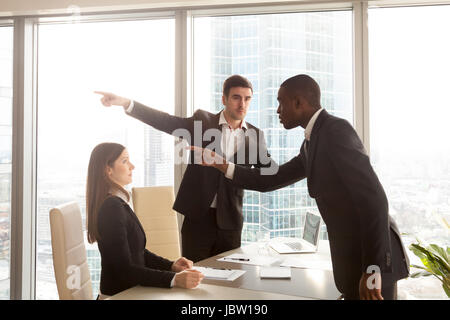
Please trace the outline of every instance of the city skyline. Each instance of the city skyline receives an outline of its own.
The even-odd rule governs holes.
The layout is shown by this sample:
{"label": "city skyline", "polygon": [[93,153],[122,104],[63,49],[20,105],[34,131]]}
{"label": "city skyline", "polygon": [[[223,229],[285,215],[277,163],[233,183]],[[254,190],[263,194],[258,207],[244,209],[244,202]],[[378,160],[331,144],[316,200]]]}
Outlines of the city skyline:
{"label": "city skyline", "polygon": [[[47,57],[40,55],[40,71],[46,71],[52,65],[69,65],[61,72],[65,77],[40,72],[41,90],[47,81],[50,93],[40,95],[39,119],[50,119],[43,127],[50,130],[39,132],[37,154],[47,156],[44,161],[37,161],[37,207],[36,298],[41,299],[58,299],[53,270],[48,216],[50,208],[68,201],[77,201],[85,215],[84,193],[88,155],[95,144],[113,138],[123,144],[129,145],[137,165],[135,186],[173,183],[173,138],[126,117],[121,109],[104,111],[98,107],[98,97],[91,93],[102,79],[108,90],[117,92],[174,114],[173,87],[162,88],[144,71],[158,68],[153,65],[134,69],[131,63],[116,63],[133,54],[126,50],[135,43],[107,53],[92,49],[91,56],[78,55],[71,61],[65,51],[56,53],[58,60],[52,56],[54,37],[77,40],[67,50],[79,50],[85,46],[93,49],[97,38],[85,42],[68,26],[54,29],[49,25],[40,29],[49,34],[40,34],[40,46],[48,48]],[[298,153],[304,136],[301,128],[286,132],[278,123],[276,95],[279,84],[293,73],[302,72],[310,74],[318,80],[323,92],[322,103],[329,112],[353,122],[353,96],[352,69],[347,78],[333,79],[330,74],[340,74],[349,66],[332,55],[337,45],[345,45],[338,37],[326,36],[327,32],[347,34],[351,51],[351,18],[341,25],[334,20],[332,12],[302,14],[302,20],[297,14],[283,15],[268,15],[213,18],[206,22],[209,30],[202,30],[201,23],[194,29],[202,31],[197,36],[209,46],[194,48],[194,108],[204,108],[216,113],[221,108],[222,82],[234,72],[247,76],[254,85],[255,94],[246,120],[264,131],[270,152],[280,165]],[[398,91],[397,83],[403,83],[402,77],[387,80],[380,65],[371,65],[371,82],[379,85],[371,88],[371,112],[370,116],[371,160],[388,197],[390,213],[403,232],[437,243],[448,242],[449,233],[439,222],[439,215],[450,221],[450,160],[448,150],[428,138],[446,136],[446,104],[432,110],[438,124],[431,118],[418,124],[410,120],[412,114],[418,110],[411,107],[422,92],[408,82],[413,95],[387,91],[380,83]],[[304,212],[315,207],[314,201],[308,195],[304,181],[282,190],[264,194],[245,190],[244,203],[245,226],[242,243],[256,240],[256,231],[262,227],[272,232],[272,236],[288,234],[300,235]],[[12,128],[12,35],[9,41],[0,41],[0,63],[11,71],[0,75],[0,299],[9,298]],[[167,70],[153,73],[168,77],[161,82],[174,84],[173,59],[174,46],[170,40],[166,48],[164,42],[174,30],[167,26],[147,28],[143,21],[134,30],[137,39],[153,39],[162,33],[157,43],[164,48],[154,56]],[[94,295],[99,289],[100,258],[95,245],[87,245]],[[126,38],[127,29],[122,23],[104,25],[93,23],[82,28],[100,26],[103,33]],[[381,50],[389,34],[385,31],[379,35],[371,35],[378,51],[370,54],[371,59],[386,63]],[[150,52],[156,51],[151,40],[139,56],[131,56],[130,61],[146,61]],[[90,130],[96,123],[120,123],[124,128],[96,128],[100,134],[94,136]],[[411,41],[410,53],[400,52],[397,62],[407,57],[412,65],[417,58],[413,53],[417,41]],[[111,73],[108,68],[115,63],[122,66],[120,76]],[[390,49],[401,35],[391,38],[384,51],[392,55]],[[449,70],[442,62],[445,48],[432,50],[441,53],[435,60]],[[446,99],[435,97],[427,107],[437,106]],[[61,147],[67,145],[77,145],[76,155]],[[370,21],[387,22],[386,16],[372,16]],[[408,76],[408,65],[399,71],[404,78]],[[61,101],[73,92],[77,94],[62,105]],[[110,59],[99,68],[94,62]],[[352,65],[351,52],[343,55]],[[85,76],[88,69],[95,70],[90,78]],[[138,74],[132,82],[128,74]],[[196,18],[194,24],[207,18]],[[78,137],[85,130],[89,135]],[[60,118],[71,121],[51,121]],[[422,112],[416,118],[426,117]],[[352,17],[350,11],[343,14]],[[104,78],[95,78],[100,73]],[[65,91],[60,95],[54,92]]]}
{"label": "city skyline", "polygon": [[[351,50],[350,27],[350,16],[348,12],[338,13],[314,13],[205,18],[201,18],[194,30],[211,29],[210,50],[210,111],[217,112],[222,109],[222,85],[226,78],[233,74],[245,75],[253,85],[253,97],[245,120],[263,130],[269,152],[274,160],[281,164],[286,162],[296,155],[303,140],[303,129],[297,128],[288,132],[280,125],[276,110],[278,106],[277,93],[279,85],[286,79],[296,74],[307,73],[315,78],[321,86],[323,106],[331,113],[345,118],[353,122],[351,61],[348,57]],[[242,238],[243,243],[257,241],[257,230],[269,231],[271,238],[279,236],[296,237],[302,236],[305,215],[307,211],[318,211],[314,200],[309,197],[305,180],[280,190],[264,193],[246,190],[244,194],[244,228]],[[198,43],[193,52],[202,52],[202,62],[208,48]],[[326,228],[324,225],[321,232],[321,239],[327,239]]]}

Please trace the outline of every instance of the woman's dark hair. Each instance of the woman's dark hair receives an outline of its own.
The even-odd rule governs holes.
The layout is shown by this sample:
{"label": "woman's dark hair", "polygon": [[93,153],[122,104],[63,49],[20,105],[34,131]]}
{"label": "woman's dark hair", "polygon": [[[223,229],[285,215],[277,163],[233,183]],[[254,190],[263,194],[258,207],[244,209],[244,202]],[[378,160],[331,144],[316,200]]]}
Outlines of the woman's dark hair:
{"label": "woman's dark hair", "polygon": [[119,190],[123,192],[129,197],[127,192],[119,185],[113,182],[107,175],[107,167],[113,167],[115,162],[126,148],[120,144],[114,143],[101,143],[94,148],[91,154],[88,169],[86,193],[87,234],[88,242],[92,243],[96,242],[99,238],[97,220],[98,222],[98,212],[103,202],[110,196],[110,192],[119,191]]}

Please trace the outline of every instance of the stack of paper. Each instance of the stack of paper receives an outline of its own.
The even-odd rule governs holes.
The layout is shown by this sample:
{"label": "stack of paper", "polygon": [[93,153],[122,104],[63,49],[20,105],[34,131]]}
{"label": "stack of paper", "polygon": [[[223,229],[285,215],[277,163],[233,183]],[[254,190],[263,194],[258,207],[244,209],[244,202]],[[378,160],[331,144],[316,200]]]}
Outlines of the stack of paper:
{"label": "stack of paper", "polygon": [[260,278],[284,279],[290,279],[291,277],[291,270],[290,268],[282,267],[261,267],[260,272]]}
{"label": "stack of paper", "polygon": [[205,277],[205,279],[218,280],[233,281],[238,278],[246,272],[245,270],[220,269],[215,268],[203,267],[195,266],[192,268],[203,273]]}
{"label": "stack of paper", "polygon": [[292,257],[291,258],[287,258],[280,266],[285,267],[291,267],[300,268],[311,269],[332,270],[332,266],[331,261],[327,260],[322,260],[304,259],[306,258],[300,259]]}

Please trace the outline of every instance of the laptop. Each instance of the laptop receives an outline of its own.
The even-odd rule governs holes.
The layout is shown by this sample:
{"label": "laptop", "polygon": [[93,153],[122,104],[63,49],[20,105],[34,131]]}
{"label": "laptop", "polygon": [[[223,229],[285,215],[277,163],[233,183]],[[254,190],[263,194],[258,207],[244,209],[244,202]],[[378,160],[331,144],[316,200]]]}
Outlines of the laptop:
{"label": "laptop", "polygon": [[318,248],[319,236],[321,224],[321,217],[318,215],[308,212],[307,211],[303,235],[302,239],[298,238],[280,237],[271,239],[268,245],[280,254],[295,253],[312,253],[317,252]]}

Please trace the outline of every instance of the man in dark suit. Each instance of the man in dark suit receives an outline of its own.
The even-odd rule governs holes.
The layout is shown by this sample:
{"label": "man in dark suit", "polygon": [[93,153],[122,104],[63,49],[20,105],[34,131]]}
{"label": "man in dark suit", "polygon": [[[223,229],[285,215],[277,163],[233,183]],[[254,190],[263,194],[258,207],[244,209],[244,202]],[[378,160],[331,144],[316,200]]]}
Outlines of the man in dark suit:
{"label": "man in dark suit", "polygon": [[278,91],[279,106],[277,112],[284,127],[290,129],[299,126],[305,128],[305,136],[299,155],[279,167],[276,175],[264,175],[257,169],[246,168],[226,161],[214,153],[204,153],[204,157],[214,159],[213,166],[219,169],[239,187],[265,192],[281,188],[306,178],[310,196],[315,199],[322,217],[327,226],[335,282],[338,289],[346,299],[396,299],[397,281],[408,276],[409,270],[409,261],[394,220],[388,215],[388,202],[382,186],[375,173],[362,143],[352,126],[345,120],[331,115],[320,106],[320,86],[308,75],[298,75],[285,81]]}
{"label": "man in dark suit", "polygon": [[[177,117],[145,106],[135,101],[120,97],[110,93],[96,92],[103,95],[102,102],[105,106],[121,105],[129,115],[146,123],[157,129],[172,135],[183,138],[189,143],[198,147],[212,147],[220,154],[231,161],[236,162],[244,166],[254,166],[260,168],[271,164],[262,132],[257,128],[244,120],[253,94],[251,83],[245,78],[236,74],[228,78],[224,83],[222,100],[224,108],[220,113],[215,114],[202,110],[197,110],[192,117],[186,118]],[[184,215],[184,220],[181,231],[183,256],[195,262],[223,252],[240,247],[243,222],[242,206],[243,202],[243,189],[237,186],[215,169],[206,167],[193,163],[189,163],[187,167],[174,203],[173,209]]]}

